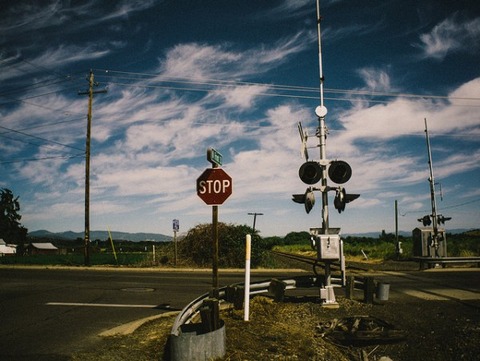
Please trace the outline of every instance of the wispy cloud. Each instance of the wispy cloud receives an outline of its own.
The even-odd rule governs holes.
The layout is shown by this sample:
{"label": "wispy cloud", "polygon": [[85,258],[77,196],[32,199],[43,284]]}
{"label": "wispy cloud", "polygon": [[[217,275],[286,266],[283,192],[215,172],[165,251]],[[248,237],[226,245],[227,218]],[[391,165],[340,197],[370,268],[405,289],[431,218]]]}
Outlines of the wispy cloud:
{"label": "wispy cloud", "polygon": [[476,18],[471,20],[462,20],[458,15],[454,15],[446,19],[434,27],[429,33],[420,34],[420,44],[415,45],[421,49],[425,57],[441,60],[451,53],[460,52],[469,52],[478,51],[480,48],[478,41],[480,37],[480,18]]}
{"label": "wispy cloud", "polygon": [[54,68],[60,65],[64,66],[68,64],[85,60],[89,60],[91,61],[109,54],[109,50],[104,48],[102,49],[96,44],[91,43],[83,46],[75,45],[61,45],[56,48],[49,49],[33,60],[36,64],[50,68]]}
{"label": "wispy cloud", "polygon": [[[120,1],[112,2],[113,7],[98,6],[98,2],[92,0],[76,5],[72,5],[71,3],[57,0],[50,0],[48,1],[39,3],[33,2],[12,2],[3,13],[1,17],[0,32],[6,34],[11,31],[26,33],[34,31],[62,26],[64,31],[69,32],[76,30],[80,27],[84,27],[102,23],[120,18],[127,18],[130,14],[148,9],[159,2],[155,0]],[[75,22],[74,19],[83,18],[83,22]]]}
{"label": "wispy cloud", "polygon": [[226,87],[212,92],[214,96],[218,97],[224,100],[224,105],[227,107],[236,107],[240,109],[247,109],[251,108],[253,103],[258,96],[263,94],[269,89],[269,85],[240,85],[242,86]]}
{"label": "wispy cloud", "polygon": [[370,91],[381,92],[390,92],[390,93],[395,91],[391,83],[391,78],[386,70],[371,67],[369,68],[362,68],[357,71],[360,76],[366,84],[366,90]]}
{"label": "wispy cloud", "polygon": [[255,19],[259,19],[273,21],[280,21],[286,18],[300,17],[304,17],[307,13],[314,14],[311,10],[315,9],[307,5],[312,5],[312,2],[309,0],[283,0],[282,2],[274,7],[263,12],[258,13],[255,15]]}
{"label": "wispy cloud", "polygon": [[290,37],[284,38],[269,46],[260,46],[248,49],[235,49],[227,44],[217,45],[201,44],[197,43],[179,44],[168,51],[164,59],[159,59],[160,64],[157,70],[161,77],[182,78],[189,78],[193,80],[223,79],[236,80],[263,73],[285,62],[292,56],[306,50],[309,40],[301,32]]}

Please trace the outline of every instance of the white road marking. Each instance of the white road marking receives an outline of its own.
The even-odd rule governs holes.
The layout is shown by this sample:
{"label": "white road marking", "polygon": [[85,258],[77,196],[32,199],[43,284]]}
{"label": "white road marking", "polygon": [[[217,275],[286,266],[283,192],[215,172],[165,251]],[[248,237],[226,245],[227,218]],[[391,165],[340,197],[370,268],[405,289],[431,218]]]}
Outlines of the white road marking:
{"label": "white road marking", "polygon": [[426,300],[435,300],[444,301],[449,300],[451,299],[447,298],[437,295],[417,290],[405,290],[401,292],[410,296]]}
{"label": "white road marking", "polygon": [[45,305],[52,306],[70,306],[91,307],[101,307],[132,308],[154,308],[159,306],[157,305],[146,305],[136,304],[138,305],[132,304],[133,305],[127,304],[110,304],[88,303],[75,303],[53,302],[49,302]]}
{"label": "white road marking", "polygon": [[402,292],[410,296],[427,300],[457,300],[461,301],[476,300],[480,300],[480,293],[468,291],[459,289],[437,288],[431,288],[433,289],[417,290],[403,290]]}

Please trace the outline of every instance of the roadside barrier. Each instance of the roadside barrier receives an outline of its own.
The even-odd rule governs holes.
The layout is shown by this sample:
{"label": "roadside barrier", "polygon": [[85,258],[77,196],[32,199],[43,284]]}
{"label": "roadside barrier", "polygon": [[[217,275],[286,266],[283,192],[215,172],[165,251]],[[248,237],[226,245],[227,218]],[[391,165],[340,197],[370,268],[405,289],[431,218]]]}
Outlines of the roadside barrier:
{"label": "roadside barrier", "polygon": [[[172,361],[204,361],[223,357],[226,351],[225,326],[222,320],[218,319],[218,310],[225,303],[233,304],[236,309],[242,309],[245,295],[245,288],[243,284],[234,284],[229,286],[223,287],[218,290],[218,298],[214,298],[208,293],[202,295],[191,302],[178,314],[172,326],[170,334],[170,355]],[[301,288],[322,287],[323,277],[315,276],[299,276],[294,278],[284,279],[274,279],[250,284],[250,296],[258,294],[271,293],[276,301],[282,301],[286,290]],[[376,291],[373,277],[351,277],[347,277],[346,298],[353,298],[353,289],[364,289],[364,302],[373,303],[373,298]],[[382,300],[388,299],[388,287],[383,286],[380,291]],[[343,278],[331,278],[335,287],[341,287],[343,283]]]}
{"label": "roadside barrier", "polygon": [[[177,316],[173,324],[170,335],[170,355],[172,361],[201,361],[224,357],[225,352],[225,327],[222,320],[212,320],[216,313],[211,306],[216,304],[220,307],[219,303],[227,301],[234,304],[235,307],[243,307],[244,289],[244,284],[236,284],[218,289],[218,299],[212,299],[210,294],[206,293],[189,303]],[[292,279],[285,280],[275,280],[258,282],[250,284],[250,295],[266,293],[270,292],[275,294],[275,298],[279,297],[287,289],[294,289],[299,281]],[[202,322],[193,322],[200,317]],[[305,286],[305,282],[299,282]]]}

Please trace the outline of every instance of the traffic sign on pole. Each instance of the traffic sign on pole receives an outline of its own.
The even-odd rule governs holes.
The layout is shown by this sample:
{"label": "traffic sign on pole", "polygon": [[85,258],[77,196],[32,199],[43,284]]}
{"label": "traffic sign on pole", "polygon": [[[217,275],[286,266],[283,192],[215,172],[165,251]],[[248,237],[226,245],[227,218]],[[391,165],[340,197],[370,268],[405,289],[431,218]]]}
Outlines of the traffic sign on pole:
{"label": "traffic sign on pole", "polygon": [[232,194],[232,179],[222,168],[210,168],[205,170],[197,180],[197,195],[208,205],[214,206],[223,204],[228,197]]}

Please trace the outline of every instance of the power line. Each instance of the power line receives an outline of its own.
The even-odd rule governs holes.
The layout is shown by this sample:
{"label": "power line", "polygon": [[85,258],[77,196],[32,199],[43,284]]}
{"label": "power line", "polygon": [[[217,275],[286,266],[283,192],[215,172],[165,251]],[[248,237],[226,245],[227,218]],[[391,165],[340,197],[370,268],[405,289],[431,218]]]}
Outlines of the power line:
{"label": "power line", "polygon": [[[83,116],[82,118],[76,118],[67,120],[63,120],[54,122],[41,124],[32,126],[25,128],[19,129],[15,129],[18,131],[26,131],[41,128],[48,127],[61,124],[68,123],[76,121],[83,120]],[[4,132],[0,132],[0,136],[4,134],[10,133],[12,131],[8,131]]]}
{"label": "power line", "polygon": [[462,207],[462,206],[478,202],[480,201],[480,198],[478,198],[476,199],[462,203],[454,205],[443,207],[442,206],[442,210],[456,208]]}
{"label": "power line", "polygon": [[45,71],[60,77],[66,78],[70,78],[71,76],[68,74],[62,73],[56,70],[50,68],[44,67],[46,66],[36,64],[30,61],[28,61],[23,58],[19,59],[24,63],[25,63],[40,70]]}
{"label": "power line", "polygon": [[45,83],[51,80],[44,80],[40,82],[35,83],[26,85],[12,89],[11,90],[0,93],[0,96],[5,96],[10,95],[10,94],[19,92],[32,89],[38,89],[62,83],[70,80],[68,79],[62,79],[55,81],[51,81],[50,83],[44,84]]}
{"label": "power line", "polygon": [[1,129],[4,129],[14,133],[20,134],[29,137],[37,139],[58,145],[69,148],[81,151],[84,151],[84,149],[80,149],[80,148],[69,145],[52,140],[33,135],[20,131],[2,126],[0,126]]}
{"label": "power line", "polygon": [[[448,209],[458,208],[463,206],[478,202],[480,202],[480,198],[478,198],[469,201],[453,205],[449,206],[441,207],[442,211]],[[406,216],[407,214],[416,213],[427,213],[431,211],[432,210],[418,210],[414,211],[407,211],[401,214],[401,216]]]}
{"label": "power line", "polygon": [[55,156],[43,157],[31,158],[19,159],[4,161],[0,161],[0,164],[6,164],[24,162],[39,161],[57,159],[71,159],[80,157],[84,157],[84,153],[80,153],[82,154],[76,154],[68,156],[67,155],[63,156]]}
{"label": "power line", "polygon": [[[109,81],[110,84],[114,84],[122,86],[144,88],[184,91],[199,92],[207,92],[213,89],[205,88],[181,87],[177,86],[165,85],[140,84],[124,83],[113,81]],[[289,94],[275,93],[261,92],[254,95],[258,96],[281,97],[296,99],[301,99],[318,100],[318,95],[307,96],[309,95],[299,95]],[[384,100],[366,99],[358,97],[352,98],[345,97],[341,98],[337,97],[324,97],[325,100],[348,102],[366,101],[370,103],[381,103],[386,104],[390,101]],[[452,106],[471,107],[480,107],[480,105],[452,104],[449,104]],[[274,91],[279,88],[273,88]]]}
{"label": "power line", "polygon": [[[176,77],[164,77],[159,74],[121,71],[103,69],[96,69],[103,72],[100,76],[108,78],[116,77],[120,79],[136,81],[143,80],[169,83],[188,84],[218,87],[249,86],[262,86],[270,89],[299,92],[307,92],[318,93],[318,88],[301,86],[262,83],[254,82],[232,81],[209,79],[195,79]],[[406,98],[415,98],[445,100],[455,100],[480,101],[480,98],[472,97],[455,97],[440,95],[391,92],[381,92],[369,90],[360,90],[329,88],[324,88],[325,92],[336,94],[344,94],[350,96],[391,97]],[[202,88],[193,88],[177,87],[157,85],[140,85],[128,83],[117,83],[120,85],[129,85],[143,87],[162,88],[178,90],[204,91],[209,90]],[[313,98],[317,99],[319,97],[301,96],[290,96],[295,97],[304,98],[308,99]],[[116,76],[113,74],[130,75],[130,77],[126,76]],[[345,98],[331,98],[337,100],[345,100]],[[266,95],[278,96],[278,94],[263,94]]]}

